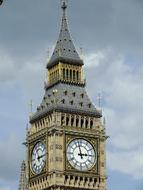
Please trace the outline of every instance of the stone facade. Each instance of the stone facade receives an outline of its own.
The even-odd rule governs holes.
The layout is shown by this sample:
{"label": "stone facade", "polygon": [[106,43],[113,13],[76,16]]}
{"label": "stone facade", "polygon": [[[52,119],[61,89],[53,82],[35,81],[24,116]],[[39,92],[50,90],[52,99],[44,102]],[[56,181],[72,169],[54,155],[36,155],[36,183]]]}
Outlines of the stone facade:
{"label": "stone facade", "polygon": [[28,190],[28,183],[26,173],[27,172],[26,169],[26,164],[24,160],[21,165],[21,172],[20,177],[19,186],[18,190]]}
{"label": "stone facade", "polygon": [[[83,190],[106,190],[106,140],[107,138],[104,124],[102,121],[102,113],[101,109],[97,109],[90,99],[86,91],[85,84],[86,86],[83,73],[83,62],[77,52],[70,36],[67,21],[66,12],[67,6],[65,1],[63,1],[62,6],[63,13],[60,34],[53,54],[47,65],[48,73],[48,81],[45,85],[45,94],[41,103],[37,108],[37,110],[30,118],[30,122],[31,126],[28,131],[27,136],[28,160],[27,167],[28,175],[28,184],[29,190],[74,190],[78,189]],[[71,165],[68,159],[67,152],[67,148],[72,141],[79,142],[83,140],[93,148],[95,155],[95,161],[89,169],[88,165],[90,161],[89,157],[93,156],[89,148],[88,155],[86,145],[75,145],[76,150],[73,154],[73,161],[76,153],[77,155],[77,162],[83,161],[83,157],[88,157],[87,162],[83,163],[88,169],[83,171]]]}

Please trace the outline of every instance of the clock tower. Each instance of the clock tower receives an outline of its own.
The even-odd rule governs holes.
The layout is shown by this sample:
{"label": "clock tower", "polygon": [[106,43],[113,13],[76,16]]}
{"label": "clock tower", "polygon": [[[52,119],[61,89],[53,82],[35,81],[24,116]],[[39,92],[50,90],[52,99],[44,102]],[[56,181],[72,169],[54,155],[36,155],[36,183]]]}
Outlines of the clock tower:
{"label": "clock tower", "polygon": [[67,2],[62,0],[62,17],[60,33],[53,53],[47,64],[47,84],[45,84],[45,93],[40,105],[38,106],[36,111],[30,118],[30,122],[31,126],[28,131],[27,137],[28,157],[27,163],[28,167],[28,182],[29,190],[89,190],[106,190],[106,154],[105,145],[106,139],[105,128],[102,119],[102,113],[100,109],[97,109],[90,99],[86,91],[86,85],[83,72],[84,64],[83,60],[80,57],[75,47],[70,34],[68,26],[66,11],[67,11]]}

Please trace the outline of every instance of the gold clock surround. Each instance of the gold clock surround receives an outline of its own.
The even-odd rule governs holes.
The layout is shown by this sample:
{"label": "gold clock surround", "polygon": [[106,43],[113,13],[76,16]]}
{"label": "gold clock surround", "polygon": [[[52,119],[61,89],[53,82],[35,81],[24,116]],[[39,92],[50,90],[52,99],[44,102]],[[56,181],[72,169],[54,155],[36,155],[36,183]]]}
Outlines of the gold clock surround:
{"label": "gold clock surround", "polygon": [[[34,141],[30,143],[29,148],[29,160],[28,158],[29,162],[29,177],[31,178],[36,177],[40,175],[45,173],[47,171],[48,165],[48,158],[47,145],[48,147],[47,142],[45,137]],[[46,157],[45,164],[41,172],[37,174],[34,172],[31,166],[31,163],[33,150],[36,144],[38,143],[41,142],[45,145],[46,151]]]}
{"label": "gold clock surround", "polygon": [[[98,174],[98,161],[99,163],[98,158],[98,139],[97,139],[93,137],[89,137],[91,138],[87,137],[79,136],[77,134],[76,138],[74,135],[67,135],[66,138],[66,143],[65,143],[66,145],[65,150],[66,150],[69,143],[74,140],[77,139],[81,138],[87,141],[93,146],[95,150],[97,155],[96,156],[96,160],[93,166],[93,168],[92,166],[89,170],[85,171],[82,171],[82,173],[92,173],[92,171],[95,175],[95,173]],[[65,154],[65,159],[66,167],[65,165],[66,170],[70,172],[71,171],[78,173],[80,173],[80,171],[75,169],[69,162],[66,155]]]}

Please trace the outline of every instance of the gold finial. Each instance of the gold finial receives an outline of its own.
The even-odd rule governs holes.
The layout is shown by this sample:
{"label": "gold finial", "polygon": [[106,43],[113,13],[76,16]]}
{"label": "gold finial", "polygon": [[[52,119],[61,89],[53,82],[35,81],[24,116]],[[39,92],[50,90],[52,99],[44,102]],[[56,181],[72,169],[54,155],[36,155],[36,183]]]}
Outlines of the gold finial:
{"label": "gold finial", "polygon": [[97,98],[98,102],[98,105],[100,109],[101,107],[101,102],[102,98],[101,93],[99,93]]}
{"label": "gold finial", "polygon": [[3,1],[4,0],[0,0],[0,5],[2,5]]}
{"label": "gold finial", "polygon": [[33,100],[30,100],[30,104],[29,102],[30,108],[30,116],[32,114],[33,110]]}
{"label": "gold finial", "polygon": [[68,1],[66,0],[61,0],[62,7],[61,5],[61,7],[63,10],[64,12],[66,10]]}

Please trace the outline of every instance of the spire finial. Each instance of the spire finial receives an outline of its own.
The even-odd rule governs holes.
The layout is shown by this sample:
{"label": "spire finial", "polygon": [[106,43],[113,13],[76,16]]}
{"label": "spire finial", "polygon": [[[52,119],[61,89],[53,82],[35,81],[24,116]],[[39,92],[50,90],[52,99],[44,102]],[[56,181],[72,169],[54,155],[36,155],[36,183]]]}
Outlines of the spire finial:
{"label": "spire finial", "polygon": [[61,7],[63,10],[64,12],[67,8],[67,0],[62,0],[62,6]]}

